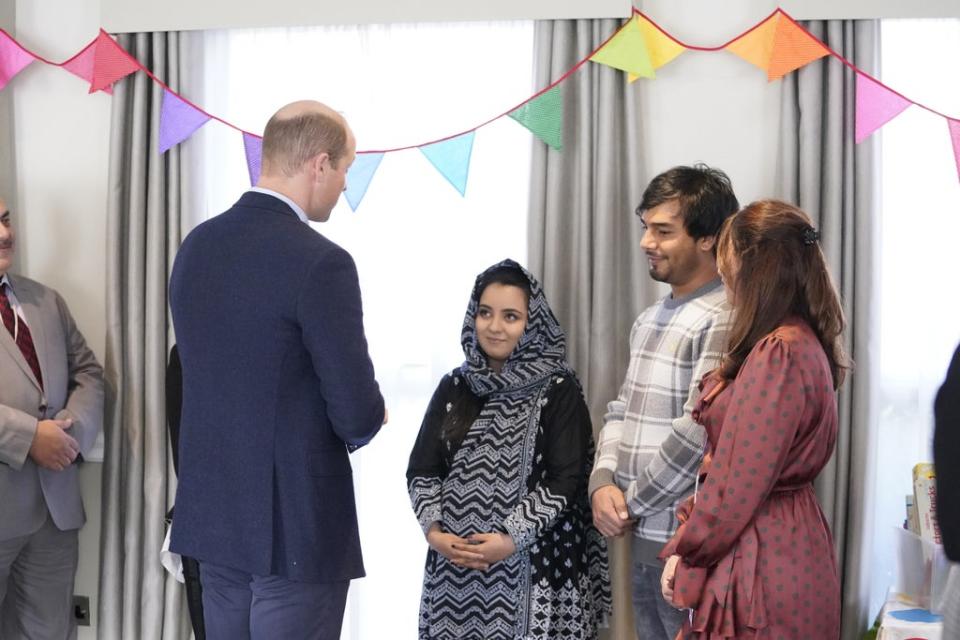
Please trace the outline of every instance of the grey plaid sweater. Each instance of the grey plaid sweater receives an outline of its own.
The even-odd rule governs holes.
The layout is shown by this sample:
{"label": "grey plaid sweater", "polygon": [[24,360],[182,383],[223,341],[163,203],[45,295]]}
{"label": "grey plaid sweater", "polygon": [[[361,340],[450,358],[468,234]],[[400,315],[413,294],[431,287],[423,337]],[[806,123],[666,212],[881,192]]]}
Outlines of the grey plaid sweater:
{"label": "grey plaid sweater", "polygon": [[706,441],[705,430],[691,419],[691,412],[697,397],[700,378],[718,365],[724,349],[730,318],[724,290],[719,280],[715,280],[687,296],[675,299],[668,296],[642,312],[633,325],[630,340],[631,357],[628,370],[617,399],[609,402],[600,436],[595,466],[590,481],[590,494],[603,485],[615,484],[624,492],[630,516],[636,519],[634,534],[645,540],[666,542],[676,529],[675,505],[692,492]]}

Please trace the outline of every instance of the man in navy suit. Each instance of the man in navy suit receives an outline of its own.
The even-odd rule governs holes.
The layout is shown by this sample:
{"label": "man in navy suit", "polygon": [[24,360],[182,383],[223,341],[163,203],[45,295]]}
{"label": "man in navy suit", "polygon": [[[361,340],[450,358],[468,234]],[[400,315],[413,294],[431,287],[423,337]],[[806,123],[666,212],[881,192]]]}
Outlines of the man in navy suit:
{"label": "man in navy suit", "polygon": [[356,266],[348,253],[305,223],[326,221],[346,185],[346,173],[355,157],[355,138],[343,117],[323,104],[306,101],[286,105],[271,118],[264,131],[260,181],[229,210],[196,227],[185,239],[174,262],[170,287],[170,303],[183,372],[179,483],[170,549],[199,560],[207,639],[278,638],[339,639],[349,579],[364,576],[348,452],[369,443],[387,418],[367,349]]}

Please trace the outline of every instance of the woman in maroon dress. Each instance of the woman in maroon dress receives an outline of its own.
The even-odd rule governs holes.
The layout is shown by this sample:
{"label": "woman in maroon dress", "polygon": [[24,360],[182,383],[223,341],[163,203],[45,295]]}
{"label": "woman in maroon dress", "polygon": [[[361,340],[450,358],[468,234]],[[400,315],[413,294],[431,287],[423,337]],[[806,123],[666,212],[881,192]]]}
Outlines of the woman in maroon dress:
{"label": "woman in maroon dress", "polygon": [[840,636],[840,589],[831,534],[811,485],[832,454],[836,440],[838,417],[835,392],[847,368],[840,337],[844,324],[842,309],[808,215],[788,204],[770,200],[755,202],[726,221],[718,246],[719,269],[734,311],[728,349],[719,368],[704,378],[694,416],[706,429],[710,443],[699,491],[686,503],[686,520],[661,555],[668,559],[662,579],[664,597],[678,607],[694,609],[681,637],[698,639],[833,640]]}

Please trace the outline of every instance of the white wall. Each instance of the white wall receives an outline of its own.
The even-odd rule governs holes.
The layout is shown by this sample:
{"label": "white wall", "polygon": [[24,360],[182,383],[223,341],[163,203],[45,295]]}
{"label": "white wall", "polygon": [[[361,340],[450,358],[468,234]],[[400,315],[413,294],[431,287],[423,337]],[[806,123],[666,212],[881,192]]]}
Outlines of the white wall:
{"label": "white wall", "polygon": [[[81,329],[99,360],[103,363],[105,336],[105,216],[110,100],[105,94],[88,95],[86,83],[66,71],[35,62],[16,77],[3,93],[12,92],[14,113],[14,159],[16,167],[15,204],[20,271],[58,290],[64,296]],[[99,25],[99,0],[16,0],[16,37],[22,44],[38,54],[58,62],[69,58],[96,36]],[[86,463],[80,471],[88,524],[80,533],[80,557],[75,593],[90,596],[92,617],[96,618],[99,562],[100,482],[102,464]],[[94,627],[80,628],[79,640],[94,639]]]}
{"label": "white wall", "polygon": [[[727,171],[742,204],[772,194],[779,124],[779,82],[768,83],[764,72],[729,53],[687,51],[659,70],[655,80],[637,80],[645,85],[642,96],[647,166],[651,173],[644,180],[671,166],[702,161]],[[718,46],[760,21],[772,11],[770,2],[756,0],[736,2],[712,2],[708,0],[647,0],[639,7],[667,32],[687,44],[698,46]]]}

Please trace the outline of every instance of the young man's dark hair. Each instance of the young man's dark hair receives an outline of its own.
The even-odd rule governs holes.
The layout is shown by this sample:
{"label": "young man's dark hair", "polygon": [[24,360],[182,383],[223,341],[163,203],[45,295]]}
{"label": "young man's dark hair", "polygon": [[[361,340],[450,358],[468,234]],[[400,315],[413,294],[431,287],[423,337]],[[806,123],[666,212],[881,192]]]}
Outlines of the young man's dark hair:
{"label": "young man's dark hair", "polygon": [[717,235],[725,219],[740,209],[729,178],[723,171],[699,163],[692,166],[678,166],[661,173],[652,180],[644,192],[642,200],[636,211],[638,216],[644,212],[668,201],[678,200],[686,232],[694,239]]}

